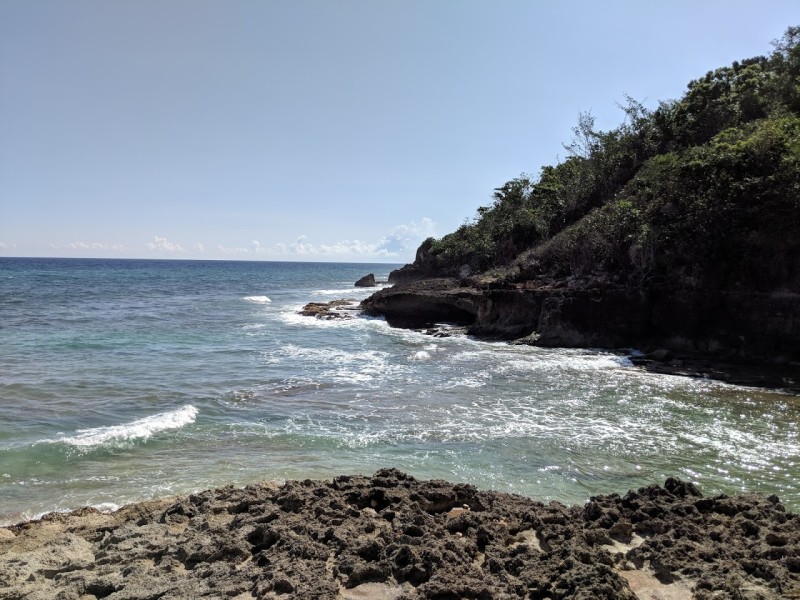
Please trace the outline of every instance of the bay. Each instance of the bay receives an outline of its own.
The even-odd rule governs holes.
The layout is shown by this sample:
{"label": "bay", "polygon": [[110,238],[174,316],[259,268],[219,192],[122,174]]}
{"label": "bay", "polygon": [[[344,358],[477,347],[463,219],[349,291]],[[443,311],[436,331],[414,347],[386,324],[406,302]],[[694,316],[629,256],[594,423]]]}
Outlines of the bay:
{"label": "bay", "polygon": [[52,511],[91,505],[109,509],[133,501],[267,479],[324,478],[394,466],[421,478],[443,478],[565,503],[584,502],[590,495],[623,491],[676,476],[699,483],[704,493],[755,491],[779,495],[789,508],[800,509],[798,417],[798,398],[780,392],[645,372],[631,365],[624,351],[547,349],[474,340],[457,331],[444,339],[390,327],[381,318],[323,321],[296,314],[305,303],[343,298],[364,299],[373,290],[353,288],[353,281],[372,271],[382,281],[396,265],[370,264],[48,259],[1,259],[0,264],[0,523],[11,523]]}

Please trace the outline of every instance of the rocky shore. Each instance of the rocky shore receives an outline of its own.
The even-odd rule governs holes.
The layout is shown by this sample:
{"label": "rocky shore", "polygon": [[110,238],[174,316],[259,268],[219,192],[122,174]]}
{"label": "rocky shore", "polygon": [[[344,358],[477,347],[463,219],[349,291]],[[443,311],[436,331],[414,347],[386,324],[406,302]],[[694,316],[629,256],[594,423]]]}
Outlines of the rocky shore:
{"label": "rocky shore", "polygon": [[442,481],[421,481],[389,468],[371,476],[341,476],[329,481],[290,481],[283,485],[266,483],[239,488],[227,487],[194,495],[131,505],[109,515],[88,508],[0,529],[0,597],[5,599],[98,598],[121,599],[244,598],[545,599],[588,598],[651,599],[757,599],[800,598],[800,517],[785,511],[778,498],[755,495],[703,497],[693,485],[674,479],[624,494],[594,497],[586,505],[569,507]]}
{"label": "rocky shore", "polygon": [[549,347],[575,347],[612,349],[636,348],[649,356],[637,360],[637,364],[657,372],[707,376],[735,383],[779,388],[800,392],[800,295],[793,293],[719,293],[713,296],[654,289],[648,291],[613,287],[606,282],[578,279],[544,280],[508,283],[473,278],[429,277],[414,281],[408,273],[401,277],[405,267],[393,273],[394,287],[381,289],[360,304],[366,314],[385,317],[390,324],[401,327],[426,328],[437,322],[449,322],[465,326],[469,335]]}

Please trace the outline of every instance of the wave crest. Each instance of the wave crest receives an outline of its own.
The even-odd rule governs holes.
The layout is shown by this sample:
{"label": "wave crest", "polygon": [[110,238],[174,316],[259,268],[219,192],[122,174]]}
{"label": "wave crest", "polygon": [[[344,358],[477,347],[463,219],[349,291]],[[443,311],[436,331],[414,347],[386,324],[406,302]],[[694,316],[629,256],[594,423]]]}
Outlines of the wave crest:
{"label": "wave crest", "polygon": [[259,304],[265,304],[273,302],[269,297],[261,295],[263,296],[247,296],[242,298],[242,300],[252,303]]}
{"label": "wave crest", "polygon": [[146,440],[152,435],[161,431],[172,429],[177,429],[194,422],[199,411],[193,405],[187,405],[174,411],[160,413],[139,419],[125,424],[78,430],[74,436],[63,437],[56,440],[46,440],[44,441],[63,443],[76,447],[87,448],[103,445],[111,445],[140,440]]}

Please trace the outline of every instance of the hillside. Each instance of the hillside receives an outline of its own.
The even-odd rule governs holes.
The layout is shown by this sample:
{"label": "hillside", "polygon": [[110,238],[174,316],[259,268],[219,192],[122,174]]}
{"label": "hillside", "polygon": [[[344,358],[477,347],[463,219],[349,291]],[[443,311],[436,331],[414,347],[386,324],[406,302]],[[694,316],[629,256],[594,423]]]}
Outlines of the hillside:
{"label": "hillside", "polygon": [[[800,27],[790,27],[771,53],[731,64],[690,82],[684,96],[650,110],[628,97],[624,123],[610,132],[596,131],[591,115],[581,114],[564,162],[543,168],[537,178],[525,174],[495,189],[492,205],[480,208],[474,220],[440,239],[427,239],[419,248],[415,262],[393,273],[391,280],[399,285],[366,301],[366,310],[399,321],[412,314],[416,321],[449,319],[472,325],[472,333],[503,337],[531,336],[531,342],[551,345],[664,347],[687,351],[732,354],[795,362],[800,355]],[[424,299],[435,295],[437,308],[426,312]],[[402,305],[415,294],[415,310],[407,312]],[[447,298],[455,293],[460,299],[457,306]],[[436,283],[424,280],[454,278]],[[454,306],[452,315],[442,306]]]}

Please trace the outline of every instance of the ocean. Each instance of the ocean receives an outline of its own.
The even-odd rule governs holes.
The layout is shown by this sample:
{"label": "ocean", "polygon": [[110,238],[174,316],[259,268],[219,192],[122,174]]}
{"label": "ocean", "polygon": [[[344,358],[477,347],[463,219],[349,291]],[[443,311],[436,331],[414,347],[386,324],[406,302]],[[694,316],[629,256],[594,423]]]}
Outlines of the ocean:
{"label": "ocean", "polygon": [[381,281],[398,265],[366,264],[0,258],[0,525],[88,505],[108,509],[141,500],[263,480],[322,478],[394,466],[419,478],[441,478],[563,503],[582,503],[594,494],[624,491],[677,476],[698,483],[705,494],[753,491],[779,495],[788,508],[800,511],[800,402],[796,396],[698,379],[648,373],[632,366],[625,352],[573,349],[548,349],[474,340],[456,328],[448,338],[391,328],[382,319],[361,317],[345,321],[324,321],[296,314],[305,303],[343,298],[363,299],[374,290],[354,288],[356,279],[371,272]]}

